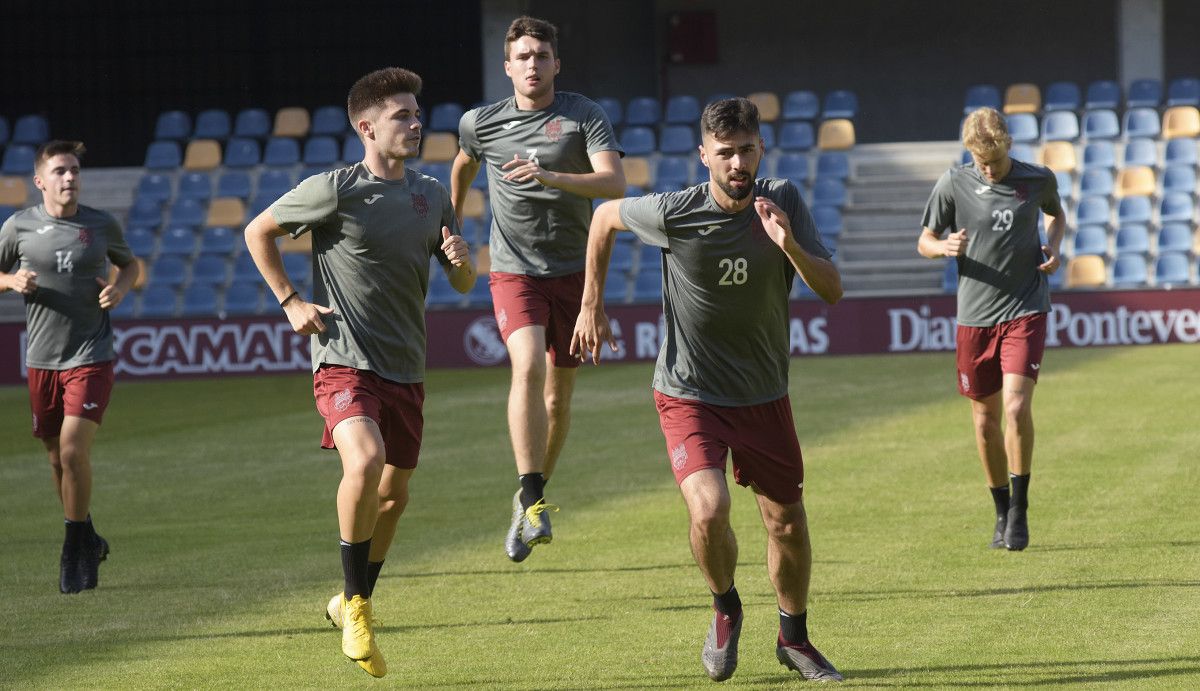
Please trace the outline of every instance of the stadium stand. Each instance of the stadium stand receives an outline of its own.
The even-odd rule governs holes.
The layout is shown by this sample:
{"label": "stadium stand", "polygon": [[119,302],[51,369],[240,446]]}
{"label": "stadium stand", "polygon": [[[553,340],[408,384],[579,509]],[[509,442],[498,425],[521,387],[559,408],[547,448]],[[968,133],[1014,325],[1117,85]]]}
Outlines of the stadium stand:
{"label": "stadium stand", "polygon": [[0,178],[0,205],[19,208],[25,207],[29,198],[29,190],[23,177],[6,175]]}
{"label": "stadium stand", "polygon": [[1146,225],[1142,224],[1123,225],[1117,230],[1114,240],[1116,254],[1139,254],[1144,256],[1150,254],[1150,236]]}
{"label": "stadium stand", "polygon": [[1007,115],[1018,114],[1036,114],[1041,111],[1041,94],[1038,86],[1031,83],[1015,83],[1009,85],[1005,91],[1003,113]]}
{"label": "stadium stand", "polygon": [[646,126],[627,126],[621,133],[619,140],[621,147],[627,156],[648,156],[656,153],[656,145],[654,131]]}
{"label": "stadium stand", "polygon": [[462,105],[452,102],[444,102],[434,106],[430,112],[429,129],[434,132],[446,132],[457,133],[460,119],[464,113],[464,109]]}
{"label": "stadium stand", "polygon": [[1058,141],[1050,141],[1043,145],[1040,158],[1041,163],[1055,172],[1061,172],[1074,173],[1078,168],[1078,162],[1074,145],[1068,141],[1056,140]]}
{"label": "stadium stand", "polygon": [[780,129],[777,146],[785,152],[802,152],[810,150],[815,146],[816,140],[814,129],[812,123],[807,121],[796,121],[792,122],[784,122]]}
{"label": "stadium stand", "polygon": [[344,107],[328,105],[317,107],[312,114],[310,135],[320,135],[341,136],[348,128],[347,114]]}
{"label": "stadium stand", "polygon": [[1067,274],[1065,284],[1066,288],[1093,288],[1104,287],[1107,282],[1107,269],[1103,258],[1095,255],[1086,255],[1073,258],[1068,262],[1066,269]]}
{"label": "stadium stand", "polygon": [[693,153],[696,149],[697,143],[694,131],[691,126],[680,124],[669,124],[662,127],[659,144],[659,152],[668,155],[683,155]]}
{"label": "stadium stand", "polygon": [[1151,108],[1158,108],[1162,101],[1162,83],[1159,79],[1144,78],[1134,80],[1130,85],[1126,98],[1126,108],[1146,107]]}
{"label": "stadium stand", "polygon": [[856,140],[854,126],[851,120],[844,118],[826,119],[820,124],[817,135],[817,148],[823,151],[838,150],[847,150],[853,148]]}
{"label": "stadium stand", "polygon": [[619,127],[623,121],[623,108],[620,100],[612,97],[599,97],[596,101],[599,106],[603,109],[611,124],[614,128]]}
{"label": "stadium stand", "polygon": [[1195,107],[1200,106],[1200,79],[1193,77],[1179,77],[1171,81],[1168,85],[1166,103],[1167,108],[1178,106],[1190,106]]}
{"label": "stadium stand", "polygon": [[194,139],[188,142],[181,167],[185,170],[215,170],[221,163],[221,153],[220,144],[213,139]]}
{"label": "stadium stand", "polygon": [[1195,105],[1178,105],[1167,109],[1163,114],[1161,131],[1163,139],[1172,140],[1179,138],[1194,138],[1200,136],[1200,112]]}
{"label": "stadium stand", "polygon": [[1107,230],[1103,226],[1095,225],[1081,225],[1074,235],[1071,255],[1076,257],[1088,255],[1107,256],[1111,254],[1109,246],[1109,238]]}
{"label": "stadium stand", "polygon": [[182,164],[182,155],[179,144],[174,141],[161,140],[153,142],[148,146],[143,166],[150,170],[174,170]]}
{"label": "stadium stand", "polygon": [[1120,123],[1115,110],[1103,109],[1091,109],[1084,112],[1082,126],[1084,138],[1088,141],[1103,140],[1115,140],[1121,135]]}
{"label": "stadium stand", "polygon": [[781,106],[779,98],[775,92],[765,91],[748,94],[747,98],[756,105],[759,111],[760,119],[760,123],[773,123],[780,119],[781,113]]}
{"label": "stadium stand", "polygon": [[844,89],[829,91],[824,98],[821,116],[823,120],[838,119],[845,119],[852,120],[858,113],[858,102],[857,95],[852,91]]}
{"label": "stadium stand", "polygon": [[250,174],[243,170],[232,170],[221,173],[217,181],[215,196],[220,197],[236,197],[244,202],[250,198],[252,191],[252,184]]}
{"label": "stadium stand", "polygon": [[271,132],[272,137],[293,137],[300,138],[308,136],[311,125],[310,115],[306,108],[298,107],[283,107],[275,113],[274,126]]}
{"label": "stadium stand", "polygon": [[231,121],[229,113],[221,109],[206,109],[197,114],[195,121],[195,128],[192,133],[192,139],[210,139],[223,140],[229,138],[231,131]]}
{"label": "stadium stand", "polygon": [[17,118],[13,125],[10,140],[10,144],[27,145],[35,148],[50,138],[50,129],[48,121],[45,117],[39,114],[27,114]]}
{"label": "stadium stand", "polygon": [[661,108],[658,100],[650,97],[635,97],[628,102],[625,111],[625,124],[629,126],[653,126],[659,124],[661,117]]}
{"label": "stadium stand", "polygon": [[212,197],[213,183],[212,179],[207,172],[193,171],[180,174],[176,195],[176,199],[194,199],[204,201]]}
{"label": "stadium stand", "polygon": [[1118,171],[1115,183],[1114,195],[1118,198],[1137,196],[1153,196],[1158,188],[1153,169],[1147,166],[1128,166]]}
{"label": "stadium stand", "polygon": [[272,136],[267,142],[264,149],[262,163],[267,166],[276,167],[288,167],[296,165],[301,159],[300,146],[296,139],[289,137]]}
{"label": "stadium stand", "polygon": [[1158,113],[1154,108],[1144,107],[1126,109],[1122,119],[1122,132],[1125,139],[1140,138],[1156,138],[1160,133],[1160,123]]}
{"label": "stadium stand", "polygon": [[1059,111],[1075,111],[1079,109],[1081,98],[1080,88],[1076,83],[1067,81],[1058,81],[1049,84],[1045,92],[1043,110],[1047,113]]}
{"label": "stadium stand", "polygon": [[1157,286],[1164,287],[1189,284],[1190,280],[1190,262],[1186,253],[1172,251],[1160,253],[1155,263],[1154,281]]}
{"label": "stadium stand", "polygon": [[980,108],[987,107],[1000,110],[1003,104],[999,88],[991,84],[978,84],[968,87],[964,100],[963,114],[965,115]]}
{"label": "stadium stand", "polygon": [[1080,132],[1078,120],[1074,112],[1066,110],[1058,110],[1045,114],[1041,124],[1041,140],[1048,142],[1063,141],[1072,142],[1078,139]]}
{"label": "stadium stand", "polygon": [[11,143],[5,147],[2,162],[0,162],[0,174],[25,176],[32,175],[34,168],[35,148],[29,144]]}
{"label": "stadium stand", "polygon": [[815,120],[820,110],[820,100],[814,92],[807,90],[795,90],[787,93],[784,98],[781,116],[786,121],[803,120],[810,121]]}
{"label": "stadium stand", "polygon": [[1112,286],[1120,288],[1128,288],[1145,286],[1149,281],[1149,275],[1146,258],[1139,254],[1118,254],[1115,259],[1112,266]]}
{"label": "stadium stand", "polygon": [[1103,109],[1115,110],[1120,107],[1121,99],[1121,87],[1113,80],[1098,80],[1090,83],[1087,88],[1084,103],[1084,110]]}
{"label": "stadium stand", "polygon": [[224,309],[227,315],[234,316],[247,316],[259,313],[261,302],[259,281],[233,281],[226,290],[224,298]]}
{"label": "stadium stand", "polygon": [[260,140],[266,139],[271,133],[271,118],[265,109],[254,107],[240,110],[235,119],[232,133],[234,137],[246,138]]}
{"label": "stadium stand", "polygon": [[154,136],[155,140],[186,140],[192,132],[192,121],[189,114],[180,110],[169,110],[159,114],[156,121]]}
{"label": "stadium stand", "polygon": [[664,123],[668,124],[694,126],[699,121],[701,110],[700,103],[696,97],[688,95],[678,95],[668,99],[663,119]]}

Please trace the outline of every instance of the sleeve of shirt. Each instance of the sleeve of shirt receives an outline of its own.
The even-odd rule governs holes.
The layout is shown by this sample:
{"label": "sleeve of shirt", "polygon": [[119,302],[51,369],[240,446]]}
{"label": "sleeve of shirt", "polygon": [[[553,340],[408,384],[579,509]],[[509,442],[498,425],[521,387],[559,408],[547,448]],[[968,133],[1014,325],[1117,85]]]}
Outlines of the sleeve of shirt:
{"label": "sleeve of shirt", "polygon": [[612,126],[605,112],[598,104],[590,103],[589,109],[581,124],[586,143],[588,156],[603,151],[615,151],[623,157],[624,153],[619,144]]}
{"label": "sleeve of shirt", "polygon": [[459,146],[468,156],[477,161],[482,160],[483,153],[481,144],[476,134],[476,125],[479,109],[472,109],[464,114],[461,118],[459,124]]}
{"label": "sleeve of shirt", "polygon": [[780,190],[779,205],[789,218],[794,239],[808,253],[819,258],[830,259],[833,255],[822,243],[813,217],[795,185],[790,181],[785,181]]}
{"label": "sleeve of shirt", "polygon": [[320,173],[305,179],[271,205],[270,209],[276,222],[294,237],[300,236],[334,215],[337,208],[337,193],[333,173]]}
{"label": "sleeve of shirt", "polygon": [[134,256],[124,237],[122,228],[115,218],[109,217],[105,230],[106,232],[107,254],[108,258],[115,266],[123,268],[134,261]]}
{"label": "sleeve of shirt", "polygon": [[664,196],[660,194],[651,194],[640,197],[623,199],[620,204],[620,218],[623,224],[633,232],[645,243],[652,246],[663,248],[668,248],[668,241],[665,229]]}
{"label": "sleeve of shirt", "polygon": [[953,225],[955,217],[955,207],[953,195],[951,172],[947,171],[937,181],[925,208],[922,220],[922,227],[930,229],[939,236],[945,230]]}
{"label": "sleeve of shirt", "polygon": [[1048,171],[1047,182],[1043,189],[1041,209],[1046,215],[1056,218],[1062,216],[1064,212],[1062,207],[1057,185],[1058,181],[1056,176],[1051,172]]}
{"label": "sleeve of shirt", "polygon": [[16,224],[11,216],[0,227],[0,272],[7,273],[13,273],[13,269],[17,266],[20,258],[17,240]]}

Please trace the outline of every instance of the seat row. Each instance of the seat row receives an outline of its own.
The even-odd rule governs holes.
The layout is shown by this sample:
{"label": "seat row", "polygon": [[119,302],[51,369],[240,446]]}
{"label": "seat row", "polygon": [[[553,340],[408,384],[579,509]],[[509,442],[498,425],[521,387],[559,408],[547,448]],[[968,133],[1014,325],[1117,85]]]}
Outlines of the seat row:
{"label": "seat row", "polygon": [[1119,118],[1115,110],[1099,109],[1084,111],[1082,120],[1072,111],[1057,111],[1046,113],[1039,122],[1037,116],[1031,113],[1015,113],[1006,115],[1007,124],[1014,143],[1028,143],[1058,141],[1101,141],[1130,140],[1138,138],[1158,139],[1193,138],[1200,136],[1200,111],[1194,106],[1183,105],[1170,107],[1160,115],[1156,109],[1143,107],[1130,108]]}
{"label": "seat row", "polygon": [[[981,107],[991,107],[1007,114],[1089,110],[1098,109],[1118,110],[1122,105],[1122,90],[1117,82],[1110,80],[1097,80],[1087,84],[1086,93],[1082,93],[1078,84],[1070,81],[1059,81],[1048,84],[1044,97],[1038,85],[1030,83],[1016,83],[1006,86],[1002,97],[999,87],[992,84],[978,84],[968,87],[964,96],[964,115]],[[1200,79],[1189,75],[1170,80],[1164,97],[1163,82],[1157,79],[1137,79],[1132,81],[1123,102],[1126,108],[1153,108],[1187,105],[1200,107]]]}

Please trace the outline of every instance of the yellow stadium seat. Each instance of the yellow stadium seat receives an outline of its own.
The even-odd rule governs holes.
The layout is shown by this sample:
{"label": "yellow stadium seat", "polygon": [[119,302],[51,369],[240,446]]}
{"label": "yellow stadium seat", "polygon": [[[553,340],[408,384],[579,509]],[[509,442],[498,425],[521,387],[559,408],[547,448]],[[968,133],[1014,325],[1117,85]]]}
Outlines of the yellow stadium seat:
{"label": "yellow stadium seat", "polygon": [[307,109],[300,107],[285,107],[276,112],[274,123],[273,136],[302,138],[307,136],[310,128],[310,117]]}
{"label": "yellow stadium seat", "polygon": [[456,136],[447,132],[430,132],[424,134],[423,140],[422,160],[426,162],[452,162],[458,153],[458,145]]}
{"label": "yellow stadium seat", "polygon": [[1200,135],[1200,110],[1193,106],[1175,106],[1166,110],[1163,115],[1162,126],[1162,135],[1164,139],[1170,139],[1182,137],[1194,138]]}
{"label": "yellow stadium seat", "polygon": [[1004,114],[1025,113],[1038,113],[1041,109],[1041,94],[1037,85],[1029,83],[1019,83],[1010,85],[1006,88],[1003,110]]}
{"label": "yellow stadium seat", "polygon": [[650,166],[647,158],[636,156],[628,156],[622,160],[627,185],[639,187],[644,189],[650,187]]}
{"label": "yellow stadium seat", "polygon": [[1152,196],[1156,190],[1156,182],[1153,170],[1145,166],[1132,166],[1121,169],[1118,173],[1113,195],[1119,198],[1131,196]]}
{"label": "yellow stadium seat", "polygon": [[760,121],[765,122],[775,122],[779,118],[781,110],[778,96],[772,92],[756,92],[748,95],[747,98],[757,106],[759,111]]}
{"label": "yellow stadium seat", "polygon": [[1045,144],[1041,152],[1041,163],[1055,172],[1075,172],[1078,166],[1076,152],[1073,144],[1065,141],[1052,141]]}
{"label": "yellow stadium seat", "polygon": [[293,237],[289,234],[283,236],[279,239],[278,244],[281,253],[306,253],[311,254],[312,248],[312,241],[311,232],[302,234],[298,237]]}
{"label": "yellow stadium seat", "polygon": [[26,204],[28,197],[28,187],[23,177],[15,176],[2,176],[0,179],[0,205],[18,207],[22,207]]}
{"label": "yellow stadium seat", "polygon": [[490,251],[488,245],[482,245],[476,251],[475,262],[475,267],[477,275],[477,280],[481,280],[483,276],[490,273]]}
{"label": "yellow stadium seat", "polygon": [[464,218],[481,218],[485,212],[485,199],[483,193],[478,189],[472,187],[468,189],[463,207],[463,214]]}
{"label": "yellow stadium seat", "polygon": [[221,146],[216,140],[208,139],[197,139],[189,142],[186,149],[183,164],[185,170],[205,171],[217,169],[221,162]]}
{"label": "yellow stadium seat", "polygon": [[817,139],[817,148],[821,150],[842,150],[852,148],[855,144],[855,130],[851,120],[842,118],[824,120],[819,127]]}
{"label": "yellow stadium seat", "polygon": [[1095,255],[1085,255],[1071,259],[1067,265],[1066,288],[1075,288],[1104,287],[1107,282],[1107,271],[1103,258]]}
{"label": "yellow stadium seat", "polygon": [[206,226],[219,226],[240,227],[245,220],[246,209],[242,200],[235,197],[219,197],[213,199],[209,205]]}

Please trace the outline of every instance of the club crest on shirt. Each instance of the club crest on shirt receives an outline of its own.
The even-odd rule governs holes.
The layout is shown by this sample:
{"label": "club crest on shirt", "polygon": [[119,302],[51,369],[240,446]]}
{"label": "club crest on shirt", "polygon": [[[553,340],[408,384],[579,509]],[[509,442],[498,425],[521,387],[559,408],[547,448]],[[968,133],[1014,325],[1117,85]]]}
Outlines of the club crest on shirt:
{"label": "club crest on shirt", "polygon": [[1028,200],[1029,196],[1029,191],[1028,184],[1024,183],[1019,183],[1013,187],[1016,200],[1020,202],[1024,202]]}
{"label": "club crest on shirt", "polygon": [[684,443],[680,443],[679,445],[671,449],[671,460],[673,468],[677,470],[682,470],[686,464],[688,459],[688,454]]}
{"label": "club crest on shirt", "polygon": [[563,129],[561,117],[556,117],[545,124],[545,134],[548,139],[553,142],[559,141],[562,135]]}
{"label": "club crest on shirt", "polygon": [[429,207],[426,197],[422,194],[415,194],[411,194],[412,207],[417,214],[421,217],[425,217],[428,213]]}
{"label": "club crest on shirt", "polygon": [[92,242],[92,233],[90,229],[86,228],[80,228],[78,235],[78,239],[79,243],[86,247],[90,246]]}

